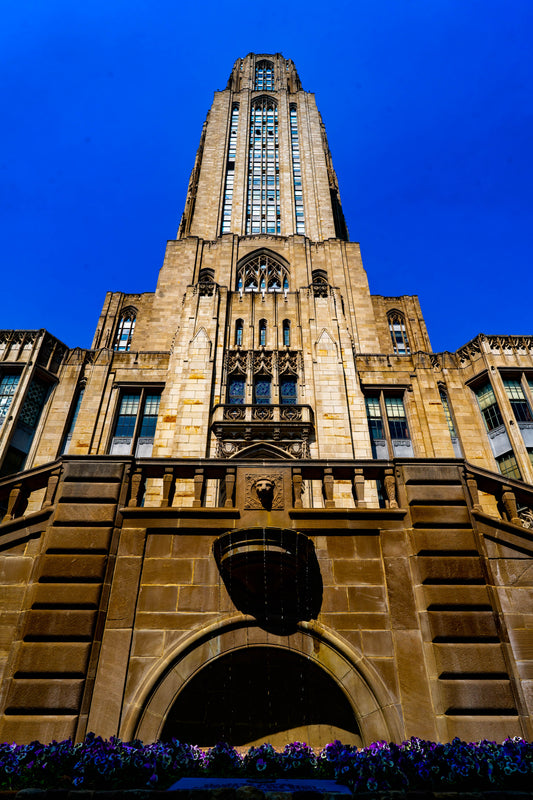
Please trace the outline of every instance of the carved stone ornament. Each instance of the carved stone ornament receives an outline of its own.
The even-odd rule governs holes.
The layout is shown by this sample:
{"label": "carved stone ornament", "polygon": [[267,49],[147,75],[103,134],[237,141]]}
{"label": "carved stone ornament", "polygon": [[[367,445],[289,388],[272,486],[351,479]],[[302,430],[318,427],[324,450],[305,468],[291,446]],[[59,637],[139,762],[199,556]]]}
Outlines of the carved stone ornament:
{"label": "carved stone ornament", "polygon": [[245,475],[246,483],[244,509],[283,509],[283,477],[281,473],[271,473],[262,475],[256,473]]}

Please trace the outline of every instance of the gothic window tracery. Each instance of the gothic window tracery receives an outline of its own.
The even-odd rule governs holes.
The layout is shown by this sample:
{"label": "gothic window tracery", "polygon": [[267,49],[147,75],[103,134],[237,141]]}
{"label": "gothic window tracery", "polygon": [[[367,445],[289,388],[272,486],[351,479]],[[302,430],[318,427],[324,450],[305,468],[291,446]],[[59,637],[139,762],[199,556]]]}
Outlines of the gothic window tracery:
{"label": "gothic window tracery", "polygon": [[131,306],[122,311],[115,336],[113,349],[118,352],[127,352],[130,350],[132,338],[134,332],[137,310]]}
{"label": "gothic window tracery", "polygon": [[249,259],[238,267],[237,285],[238,291],[253,292],[279,292],[288,290],[289,286],[288,275],[288,269],[280,262],[266,253],[261,253]]}
{"label": "gothic window tracery", "polygon": [[405,324],[405,319],[403,314],[397,310],[392,310],[387,314],[388,324],[393,346],[394,353],[401,355],[405,355],[411,352]]}
{"label": "gothic window tracery", "polygon": [[262,233],[279,234],[281,229],[279,159],[278,124],[278,109],[273,97],[262,96],[253,100],[250,115],[248,182],[246,217],[246,234],[258,234]]}
{"label": "gothic window tracery", "polygon": [[274,67],[273,63],[267,60],[261,60],[256,63],[255,72],[255,81],[254,86],[255,90],[274,90]]}

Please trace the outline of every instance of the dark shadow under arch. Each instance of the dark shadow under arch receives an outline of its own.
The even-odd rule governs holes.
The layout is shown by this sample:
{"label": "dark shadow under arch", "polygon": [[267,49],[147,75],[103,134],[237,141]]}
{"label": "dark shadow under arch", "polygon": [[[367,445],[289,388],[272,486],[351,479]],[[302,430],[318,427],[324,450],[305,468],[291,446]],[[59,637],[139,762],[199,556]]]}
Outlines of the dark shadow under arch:
{"label": "dark shadow under arch", "polygon": [[201,669],[188,681],[171,706],[161,734],[163,741],[173,738],[207,747],[224,740],[237,747],[269,741],[275,744],[283,744],[298,739],[313,742],[313,747],[322,746],[337,737],[346,743],[361,744],[361,736],[354,712],[345,694],[332,677],[316,663],[297,653],[275,647],[256,646],[236,650],[219,657]]}

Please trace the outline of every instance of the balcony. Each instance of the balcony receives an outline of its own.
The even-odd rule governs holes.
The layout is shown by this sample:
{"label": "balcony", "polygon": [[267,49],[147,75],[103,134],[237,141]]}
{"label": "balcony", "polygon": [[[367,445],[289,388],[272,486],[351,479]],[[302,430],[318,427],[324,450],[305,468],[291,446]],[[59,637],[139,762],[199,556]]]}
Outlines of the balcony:
{"label": "balcony", "polygon": [[294,457],[308,457],[308,442],[314,431],[314,416],[312,408],[308,405],[254,404],[245,405],[219,404],[212,411],[211,428],[218,441],[220,456],[225,457],[231,456],[255,442],[270,442],[287,452]]}

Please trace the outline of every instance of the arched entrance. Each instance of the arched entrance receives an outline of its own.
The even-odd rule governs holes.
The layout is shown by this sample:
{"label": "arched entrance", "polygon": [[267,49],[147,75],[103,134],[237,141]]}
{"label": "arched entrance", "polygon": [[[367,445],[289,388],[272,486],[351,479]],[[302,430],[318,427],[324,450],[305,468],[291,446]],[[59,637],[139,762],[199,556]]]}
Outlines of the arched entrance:
{"label": "arched entrance", "polygon": [[296,653],[279,648],[258,646],[241,649],[222,656],[201,669],[186,685],[178,695],[167,716],[161,736],[164,741],[173,738],[207,747],[224,740],[240,746],[270,742],[274,745],[282,745],[295,740],[312,741],[315,747],[320,747],[336,739],[352,744],[361,745],[361,736],[355,715],[344,693],[328,673],[314,662]]}
{"label": "arched entrance", "polygon": [[[239,616],[203,628],[181,643],[156,664],[147,678],[126,701],[125,714],[118,735],[125,740],[135,738],[150,741],[177,734],[179,728],[186,731],[179,738],[196,737],[193,715],[206,720],[206,710],[223,701],[223,686],[234,699],[239,696],[237,714],[226,723],[215,710],[209,737],[225,726],[232,725],[230,744],[246,744],[265,737],[272,741],[278,724],[285,729],[276,731],[284,741],[305,738],[312,747],[322,747],[325,739],[338,738],[368,744],[377,740],[402,741],[404,731],[394,699],[373,667],[333,632],[314,621],[298,623],[296,631],[289,635],[278,635],[260,628],[254,618]],[[274,710],[281,715],[282,723],[275,723]],[[317,693],[326,695],[327,702],[317,700]],[[285,683],[290,690],[287,694],[279,684]],[[282,712],[284,703],[291,706],[286,712]],[[263,688],[265,683],[269,690],[265,695]],[[226,703],[224,714],[230,714]]]}

